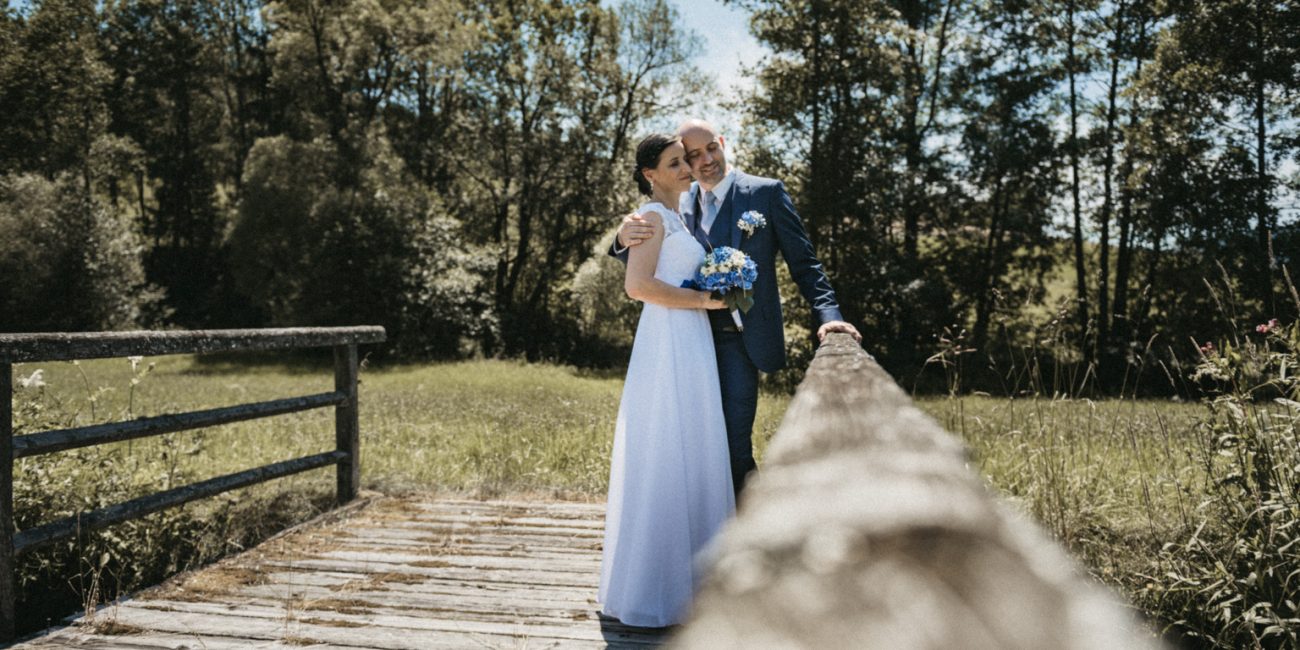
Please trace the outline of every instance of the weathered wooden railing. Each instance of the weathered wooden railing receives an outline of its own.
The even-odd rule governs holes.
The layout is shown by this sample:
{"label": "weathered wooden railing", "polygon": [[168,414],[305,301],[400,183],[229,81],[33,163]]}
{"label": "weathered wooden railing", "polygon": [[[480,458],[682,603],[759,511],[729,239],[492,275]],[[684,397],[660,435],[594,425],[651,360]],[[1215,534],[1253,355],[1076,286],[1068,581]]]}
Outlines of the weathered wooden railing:
{"label": "weathered wooden railing", "polygon": [[1062,548],[995,498],[969,466],[965,447],[915,406],[890,376],[847,335],[834,334],[821,346],[766,453],[763,468],[747,486],[737,518],[725,528],[714,549],[714,564],[690,620],[674,642],[679,648],[740,648],[1077,649],[1159,648],[1159,644],[1111,595],[1087,578]]}
{"label": "weathered wooden railing", "polygon": [[[0,334],[0,643],[13,638],[16,623],[14,571],[16,558],[40,546],[216,494],[331,464],[337,465],[337,499],[341,503],[355,499],[360,481],[358,401],[358,345],[383,341],[386,335],[382,327],[316,328],[95,333]],[[334,351],[335,388],[332,392],[98,425],[13,436],[13,363],[177,354],[303,348],[332,347]],[[77,448],[277,415],[330,406],[335,408],[336,450],[251,469],[152,494],[14,533],[13,517],[13,463],[15,459]]]}

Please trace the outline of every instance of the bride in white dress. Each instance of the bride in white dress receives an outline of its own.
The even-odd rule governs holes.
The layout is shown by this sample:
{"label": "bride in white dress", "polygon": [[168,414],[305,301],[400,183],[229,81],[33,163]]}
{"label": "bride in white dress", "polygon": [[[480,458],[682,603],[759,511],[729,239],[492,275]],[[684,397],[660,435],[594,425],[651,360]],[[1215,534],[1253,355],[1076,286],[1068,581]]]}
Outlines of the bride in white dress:
{"label": "bride in white dress", "polygon": [[661,627],[680,623],[687,613],[696,584],[702,576],[696,557],[734,510],[734,497],[714,346],[706,310],[725,307],[707,292],[681,288],[682,281],[693,277],[704,257],[704,247],[690,234],[677,210],[680,195],[688,189],[692,178],[678,137],[653,134],[638,145],[635,177],[641,192],[652,199],[636,211],[655,227],[654,237],[629,251],[625,288],[630,297],[645,303],[636,332],[617,420],[609,486],[599,597],[603,613],[632,626]]}

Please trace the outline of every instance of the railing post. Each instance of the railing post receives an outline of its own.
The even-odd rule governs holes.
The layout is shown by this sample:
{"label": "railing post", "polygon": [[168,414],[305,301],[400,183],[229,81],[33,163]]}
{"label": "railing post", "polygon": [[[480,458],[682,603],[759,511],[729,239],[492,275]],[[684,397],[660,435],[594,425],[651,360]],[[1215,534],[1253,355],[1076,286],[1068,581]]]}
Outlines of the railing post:
{"label": "railing post", "polygon": [[335,366],[335,390],[346,395],[346,401],[336,407],[336,449],[347,454],[346,458],[340,460],[337,466],[337,500],[339,504],[347,503],[356,497],[360,483],[358,393],[358,359],[357,343],[334,346]]}
{"label": "railing post", "polygon": [[16,593],[15,564],[13,538],[13,387],[12,364],[0,361],[0,643],[11,641],[15,637]]}

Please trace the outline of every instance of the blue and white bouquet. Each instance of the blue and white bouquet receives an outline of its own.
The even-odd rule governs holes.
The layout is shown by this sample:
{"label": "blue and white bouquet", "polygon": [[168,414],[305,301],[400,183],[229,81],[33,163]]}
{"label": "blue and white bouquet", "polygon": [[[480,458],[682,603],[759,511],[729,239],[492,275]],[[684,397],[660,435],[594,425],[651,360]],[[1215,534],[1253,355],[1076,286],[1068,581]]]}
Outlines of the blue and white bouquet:
{"label": "blue and white bouquet", "polygon": [[684,282],[683,287],[713,292],[732,312],[733,319],[739,328],[743,328],[738,311],[745,314],[754,305],[753,292],[753,284],[759,275],[756,263],[742,251],[729,247],[718,247],[704,257],[703,262],[693,278]]}

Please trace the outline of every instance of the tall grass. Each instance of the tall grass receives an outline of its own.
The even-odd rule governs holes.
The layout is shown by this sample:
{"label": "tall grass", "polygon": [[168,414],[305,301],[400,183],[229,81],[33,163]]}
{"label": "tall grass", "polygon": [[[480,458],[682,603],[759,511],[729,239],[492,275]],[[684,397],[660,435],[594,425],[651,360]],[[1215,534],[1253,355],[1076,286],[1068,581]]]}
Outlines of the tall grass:
{"label": "tall grass", "polygon": [[920,404],[968,443],[985,478],[1069,546],[1099,579],[1117,588],[1172,638],[1192,648],[1295,648],[1300,627],[1300,404],[1300,325],[1281,326],[1274,320],[1199,346],[1200,362],[1176,379],[1205,396],[1197,403],[1129,399],[1098,401],[1025,391],[1020,399],[960,396],[961,366],[953,359],[968,353],[952,338],[935,358],[949,374],[950,397],[922,399]]}

